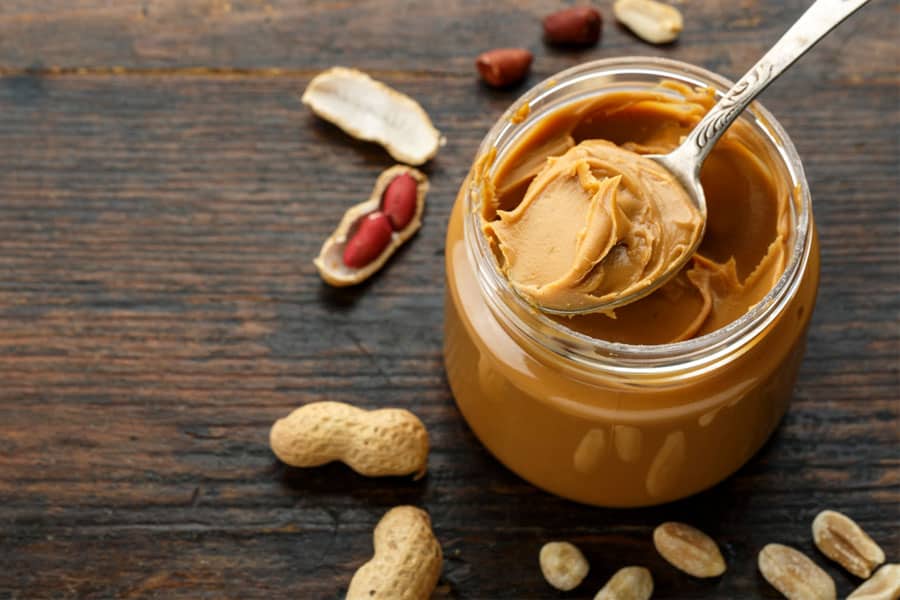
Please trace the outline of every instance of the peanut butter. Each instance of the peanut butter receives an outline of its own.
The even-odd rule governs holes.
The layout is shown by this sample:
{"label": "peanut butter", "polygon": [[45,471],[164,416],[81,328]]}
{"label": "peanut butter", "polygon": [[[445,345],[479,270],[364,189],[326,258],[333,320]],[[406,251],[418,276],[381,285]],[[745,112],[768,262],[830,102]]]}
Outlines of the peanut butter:
{"label": "peanut butter", "polygon": [[[818,245],[802,165],[777,121],[761,107],[731,126],[707,159],[701,175],[708,206],[708,218],[699,249],[675,279],[643,299],[616,309],[614,315],[594,314],[548,322],[547,314],[524,305],[503,279],[504,255],[494,230],[501,222],[500,213],[515,213],[551,157],[562,157],[589,140],[603,140],[636,154],[664,154],[677,145],[713,103],[712,92],[659,81],[661,71],[680,81],[716,83],[715,77],[699,68],[661,59],[611,59],[580,66],[529,92],[516,107],[531,103],[529,116],[515,125],[504,115],[484,139],[484,150],[462,184],[447,226],[444,356],[448,381],[461,414],[490,452],[514,472],[542,489],[581,502],[606,506],[637,506],[663,503],[709,488],[743,465],[769,437],[790,403],[816,298],[819,269]],[[690,338],[692,343],[661,347],[655,345]],[[561,219],[560,211],[547,210],[544,219]],[[721,329],[745,315],[745,322]]]}
{"label": "peanut butter", "polygon": [[[567,105],[538,123],[496,166],[485,190],[481,213],[484,229],[504,274],[521,295],[536,305],[564,310],[583,308],[629,294],[653,280],[690,248],[701,227],[700,217],[684,190],[664,168],[639,155],[664,154],[674,149],[715,101],[710,90],[692,90],[680,84],[665,83],[656,91],[615,92]],[[739,318],[764,297],[784,271],[789,244],[791,193],[773,167],[775,159],[744,122],[735,123],[723,137],[704,164],[701,177],[708,203],[708,226],[697,252],[675,278],[650,296],[611,312],[559,318],[564,325],[595,338],[634,344],[658,344],[685,340],[714,331]],[[484,161],[481,175],[486,178],[491,162]]]}
{"label": "peanut butter", "polygon": [[539,307],[561,310],[589,309],[627,297],[644,288],[684,260],[702,230],[702,218],[685,190],[667,170],[654,161],[604,140],[584,140],[558,157],[548,158],[529,186],[523,200],[511,211],[498,211],[496,219],[484,224],[485,234],[495,237],[502,258],[501,269],[520,294]]}

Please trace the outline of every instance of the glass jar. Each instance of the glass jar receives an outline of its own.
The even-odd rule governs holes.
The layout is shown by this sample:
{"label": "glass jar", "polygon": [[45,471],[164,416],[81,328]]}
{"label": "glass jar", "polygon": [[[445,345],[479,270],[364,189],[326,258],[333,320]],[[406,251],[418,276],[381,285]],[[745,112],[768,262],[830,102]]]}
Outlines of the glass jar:
{"label": "glass jar", "polygon": [[[533,309],[513,292],[481,233],[478,211],[480,187],[472,184],[472,170],[462,185],[450,218],[446,243],[446,281],[444,356],[448,380],[460,411],[482,443],[507,467],[539,488],[579,502],[605,506],[643,506],[676,500],[714,485],[743,465],[766,441],[787,409],[802,356],[818,284],[819,258],[808,187],[796,149],[778,122],[758,103],[742,116],[774,151],[792,194],[791,208],[792,230],[785,270],[769,293],[741,318],[707,335],[677,343],[644,346],[609,342],[585,336]],[[479,159],[495,149],[499,158],[535,123],[566,103],[606,92],[655,88],[662,79],[723,92],[731,82],[701,68],[669,59],[628,57],[590,62],[562,72],[526,92],[491,129],[478,150]]]}

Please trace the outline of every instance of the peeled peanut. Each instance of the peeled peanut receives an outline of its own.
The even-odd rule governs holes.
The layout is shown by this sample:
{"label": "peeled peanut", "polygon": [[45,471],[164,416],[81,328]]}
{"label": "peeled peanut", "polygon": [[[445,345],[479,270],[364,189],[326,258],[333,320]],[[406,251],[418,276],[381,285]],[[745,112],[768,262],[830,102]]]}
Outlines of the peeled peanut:
{"label": "peeled peanut", "polygon": [[420,420],[408,410],[391,408],[368,411],[343,403],[326,401],[307,404],[295,410],[286,417],[276,421],[270,432],[270,446],[278,458],[289,465],[299,467],[314,467],[338,460],[346,464],[359,474],[367,476],[401,476],[415,473],[416,480],[425,474],[429,447],[428,433]]}
{"label": "peeled peanut", "polygon": [[650,43],[657,44],[664,44],[674,41],[679,35],[683,28],[683,19],[681,13],[673,6],[652,0],[617,0],[613,7],[614,13],[618,21],[627,27],[640,38]]}
{"label": "peeled peanut", "polygon": [[896,600],[900,599],[900,564],[885,564],[867,580],[854,590],[847,598],[847,600]]}
{"label": "peeled peanut", "polygon": [[436,585],[442,568],[442,553],[440,545],[432,532],[430,518],[426,512],[411,506],[402,506],[391,509],[381,520],[374,530],[374,557],[357,570],[352,579],[345,600],[428,600]]}
{"label": "peeled peanut", "polygon": [[653,582],[651,573],[648,569],[638,566],[632,566],[619,569],[597,594],[593,600],[650,600],[653,590]]}
{"label": "peeled peanut", "polygon": [[824,555],[840,564],[851,573],[861,578],[868,578],[874,570],[885,561],[885,555],[882,549],[862,530],[858,524],[844,514],[829,510],[823,510],[815,518],[811,527],[815,544]]}
{"label": "peeled peanut", "polygon": [[678,569],[695,577],[702,578],[716,577],[722,575],[726,569],[726,564],[716,543],[707,535],[701,531],[687,524],[675,522],[667,522],[658,526],[653,533],[654,545],[661,556]]}
{"label": "peeled peanut", "polygon": [[582,582],[589,572],[589,563],[579,549],[569,542],[552,542],[544,544],[539,553],[539,562],[542,573],[549,584],[560,591],[569,591],[574,589]]}
{"label": "peeled peanut", "polygon": [[803,553],[791,547],[779,544],[769,543],[758,553],[758,568],[764,578],[784,596],[790,600],[836,600],[835,584],[831,577]]}

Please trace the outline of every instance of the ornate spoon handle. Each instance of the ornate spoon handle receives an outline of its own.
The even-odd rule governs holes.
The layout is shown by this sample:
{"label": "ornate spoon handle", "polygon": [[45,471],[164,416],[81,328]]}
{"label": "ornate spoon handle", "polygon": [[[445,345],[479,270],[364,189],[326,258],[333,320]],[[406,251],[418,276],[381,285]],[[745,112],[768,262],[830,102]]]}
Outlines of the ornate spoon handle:
{"label": "ornate spoon handle", "polygon": [[667,156],[667,162],[672,170],[693,180],[698,174],[703,161],[722,134],[742,112],[749,103],[801,56],[851,14],[870,0],[817,0],[794,24],[781,38],[719,101],[696,126],[681,145]]}

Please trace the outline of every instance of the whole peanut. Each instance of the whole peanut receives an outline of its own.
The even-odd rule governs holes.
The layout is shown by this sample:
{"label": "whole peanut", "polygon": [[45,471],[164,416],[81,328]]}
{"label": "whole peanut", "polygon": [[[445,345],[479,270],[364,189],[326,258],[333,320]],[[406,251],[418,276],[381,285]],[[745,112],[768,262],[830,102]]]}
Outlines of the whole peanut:
{"label": "whole peanut", "polygon": [[270,432],[270,445],[277,457],[291,466],[302,467],[318,466],[336,460],[343,462],[362,475],[371,476],[408,475],[415,472],[417,479],[425,474],[429,447],[428,434],[420,420],[409,411],[402,409],[383,409],[368,411],[343,403],[326,401],[308,404],[293,411],[290,415],[275,422]]}
{"label": "whole peanut", "polygon": [[345,600],[428,600],[436,585],[442,568],[442,553],[441,548],[431,529],[430,518],[426,512],[411,506],[402,506],[391,509],[381,520],[374,530],[374,557],[357,570],[352,579]]}

